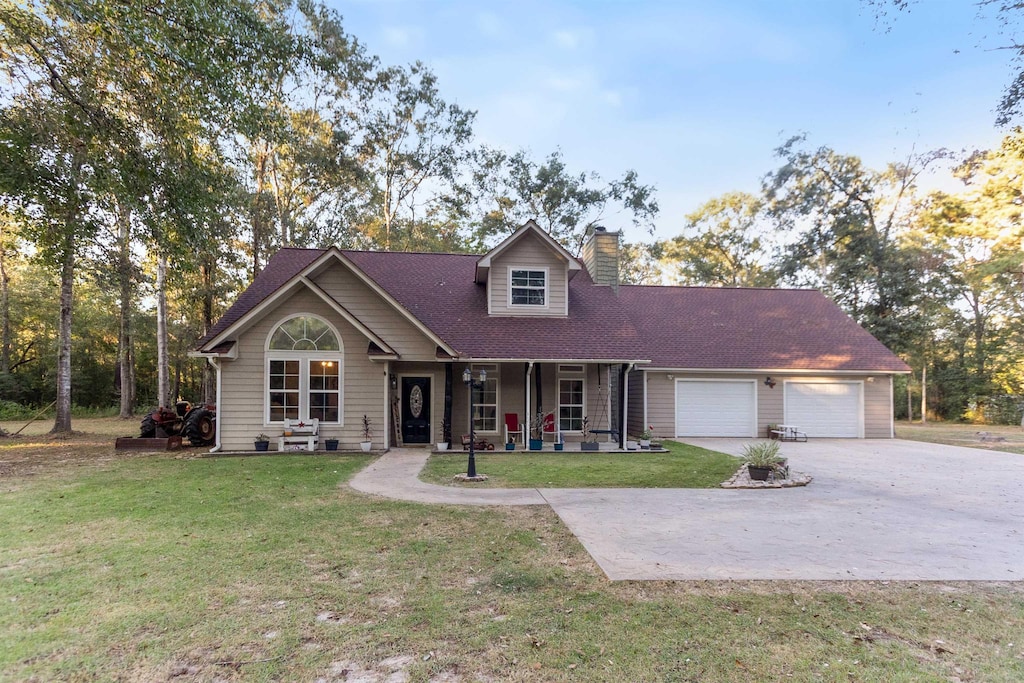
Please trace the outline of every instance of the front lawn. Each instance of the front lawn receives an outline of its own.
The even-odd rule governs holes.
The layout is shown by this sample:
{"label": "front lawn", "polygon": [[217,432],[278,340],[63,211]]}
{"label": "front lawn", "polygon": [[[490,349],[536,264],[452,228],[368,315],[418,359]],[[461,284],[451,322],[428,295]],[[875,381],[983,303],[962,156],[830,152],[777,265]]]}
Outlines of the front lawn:
{"label": "front lawn", "polygon": [[[67,458],[66,445],[47,440],[0,440],[0,676],[0,680],[249,681],[549,681],[1024,681],[1024,584],[881,582],[609,582],[551,509],[432,506],[385,500],[351,491],[343,484],[369,456],[296,455],[191,459],[172,454],[122,457],[109,448],[92,462]],[[43,466],[56,450],[60,466]]]}
{"label": "front lawn", "polygon": [[[664,445],[668,452],[588,453],[577,452],[485,451],[476,455],[478,472],[489,476],[485,486],[511,488],[715,488],[735,473],[742,461],[737,457],[667,440]],[[452,485],[454,475],[466,472],[467,452],[456,451],[451,453],[432,455],[421,475],[421,480]],[[480,483],[466,485],[480,487]]]}
{"label": "front lawn", "polygon": [[1003,451],[1020,454],[1024,454],[1024,430],[1019,426],[993,425],[980,425],[950,422],[909,423],[905,421],[898,421],[894,424],[897,438],[910,440]]}

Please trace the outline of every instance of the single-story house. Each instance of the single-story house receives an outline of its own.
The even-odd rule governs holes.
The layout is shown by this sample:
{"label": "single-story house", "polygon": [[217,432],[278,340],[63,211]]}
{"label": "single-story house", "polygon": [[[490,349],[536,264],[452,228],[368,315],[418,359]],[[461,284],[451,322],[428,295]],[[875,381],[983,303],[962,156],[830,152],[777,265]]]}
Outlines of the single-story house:
{"label": "single-story house", "polygon": [[893,376],[910,368],[823,295],[815,290],[620,285],[619,281],[619,234],[599,228],[591,231],[578,260],[532,220],[484,255],[282,248],[192,352],[208,359],[217,371],[217,449],[251,450],[254,434],[280,435],[285,419],[319,419],[321,439],[337,438],[345,450],[361,441],[364,414],[373,425],[373,448],[441,442],[446,419],[456,440],[469,430],[469,389],[461,379],[468,366],[475,380],[486,369],[486,381],[475,391],[473,417],[478,436],[500,445],[508,415],[525,424],[531,415],[550,415],[568,445],[582,440],[584,425],[620,445],[650,424],[657,437],[719,436],[762,437],[770,423],[794,424],[811,437],[891,438],[893,434]]}

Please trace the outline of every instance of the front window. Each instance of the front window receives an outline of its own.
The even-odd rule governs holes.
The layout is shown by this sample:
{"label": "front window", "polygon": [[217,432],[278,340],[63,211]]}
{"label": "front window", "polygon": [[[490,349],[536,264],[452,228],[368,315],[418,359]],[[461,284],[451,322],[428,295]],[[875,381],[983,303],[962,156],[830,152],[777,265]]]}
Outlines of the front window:
{"label": "front window", "polygon": [[487,365],[483,366],[474,366],[473,371],[474,381],[478,377],[480,368],[486,370],[487,376],[482,388],[473,388],[474,412],[473,416],[474,424],[474,430],[480,432],[497,432],[498,428],[497,418],[498,402],[498,373],[496,365]]}
{"label": "front window", "polygon": [[281,422],[285,419],[315,419],[329,423],[341,423],[342,387],[341,339],[328,323],[314,316],[296,316],[280,324],[269,336],[267,346],[267,422]]}
{"label": "front window", "polygon": [[579,432],[583,431],[584,407],[584,378],[559,378],[559,429],[564,432]]}
{"label": "front window", "polygon": [[510,303],[515,306],[519,305],[530,306],[545,306],[547,301],[546,292],[547,270],[510,269]]}

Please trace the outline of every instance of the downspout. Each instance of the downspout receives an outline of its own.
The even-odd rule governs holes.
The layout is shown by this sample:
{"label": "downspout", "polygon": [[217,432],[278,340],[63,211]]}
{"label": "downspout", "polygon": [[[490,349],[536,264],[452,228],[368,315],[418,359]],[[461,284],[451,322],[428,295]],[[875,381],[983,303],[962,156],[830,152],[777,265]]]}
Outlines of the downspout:
{"label": "downspout", "polygon": [[217,417],[215,425],[215,442],[214,447],[208,453],[215,453],[220,451],[222,447],[221,438],[221,399],[222,395],[221,366],[218,359],[212,356],[208,356],[206,361],[215,369],[216,375],[216,399]]}

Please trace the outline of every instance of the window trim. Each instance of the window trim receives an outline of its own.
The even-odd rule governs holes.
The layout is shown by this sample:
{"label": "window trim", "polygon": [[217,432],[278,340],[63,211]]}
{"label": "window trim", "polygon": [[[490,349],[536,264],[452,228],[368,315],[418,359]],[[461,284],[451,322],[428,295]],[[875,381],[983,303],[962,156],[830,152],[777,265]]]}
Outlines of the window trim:
{"label": "window trim", "polygon": [[[501,393],[500,370],[500,364],[485,364],[471,364],[470,368],[475,382],[478,380],[479,372],[481,368],[486,369],[487,373],[487,380],[489,381],[493,378],[495,382],[495,401],[494,405],[495,411],[495,430],[474,429],[474,433],[487,434],[500,434],[504,426],[504,422],[497,417],[501,414]],[[484,404],[474,402],[474,408],[483,405],[489,406],[493,404]],[[471,414],[468,419],[473,420],[473,415]]]}
{"label": "window trim", "polygon": [[[299,401],[298,420],[310,420],[310,363],[317,361],[329,361],[337,363],[338,371],[338,418],[337,422],[321,420],[322,425],[345,426],[345,407],[344,342],[336,327],[323,317],[312,313],[299,312],[287,315],[275,322],[267,334],[264,346],[264,361],[263,418],[265,426],[276,426],[285,424],[283,420],[271,420],[270,383],[270,365],[272,361],[299,361]],[[334,335],[338,343],[339,349],[335,351],[304,351],[274,350],[270,349],[271,340],[280,326],[292,319],[301,317],[314,318],[325,324]],[[317,393],[334,393],[318,391]]]}
{"label": "window trim", "polygon": [[[559,374],[557,387],[558,403],[558,412],[556,416],[556,423],[560,431],[564,434],[583,434],[583,429],[577,430],[562,429],[560,418],[562,405],[569,406],[581,406],[582,410],[582,419],[586,419],[587,415],[587,381],[586,374],[574,373],[568,373],[564,375]],[[563,404],[561,401],[561,381],[577,381],[581,382],[582,394],[582,404]]]}
{"label": "window trim", "polygon": [[[550,305],[551,284],[550,273],[550,267],[546,266],[519,266],[509,265],[507,272],[508,287],[507,294],[507,305],[509,309],[520,310],[550,310]],[[517,271],[534,272],[544,272],[544,285],[542,289],[544,297],[544,304],[531,304],[513,303],[513,273]],[[536,290],[541,288],[533,286],[520,286],[516,289],[527,289]]]}

